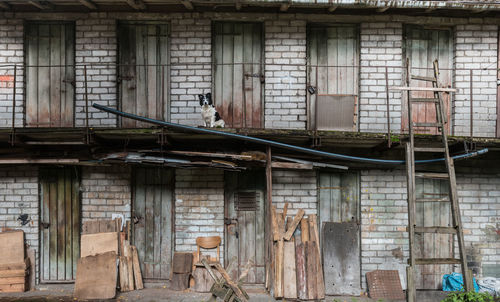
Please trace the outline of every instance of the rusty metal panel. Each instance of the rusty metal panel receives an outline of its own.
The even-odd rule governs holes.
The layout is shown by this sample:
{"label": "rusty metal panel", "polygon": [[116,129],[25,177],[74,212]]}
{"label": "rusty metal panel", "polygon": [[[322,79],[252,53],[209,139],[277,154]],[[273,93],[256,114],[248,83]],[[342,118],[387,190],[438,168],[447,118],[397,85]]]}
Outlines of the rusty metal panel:
{"label": "rusty metal panel", "polygon": [[141,266],[142,276],[146,279],[153,279],[162,280],[169,279],[171,274],[172,244],[173,233],[172,226],[173,193],[174,179],[173,169],[155,168],[138,168],[135,170],[133,211],[132,215],[138,222],[134,224],[133,235],[133,241],[138,251],[139,261]]}
{"label": "rusty metal panel", "polygon": [[405,300],[406,297],[401,285],[401,282],[399,276],[399,272],[396,270],[375,270],[366,274],[367,283],[369,291],[370,298],[375,299],[403,300]]}
{"label": "rusty metal panel", "polygon": [[[159,120],[168,121],[169,114],[169,66],[168,24],[121,22],[118,29],[119,35],[119,61],[120,65],[119,72],[119,99],[121,110]],[[127,119],[121,119],[121,126],[129,128],[142,127],[150,127],[150,124]]]}
{"label": "rusty metal panel", "polygon": [[75,279],[76,275],[76,262],[79,257],[80,215],[79,182],[79,178],[78,171],[73,168],[52,168],[40,170],[40,185],[41,189],[40,198],[41,233],[40,276],[41,282],[49,282],[71,281]]}
{"label": "rusty metal panel", "polygon": [[74,54],[75,32],[74,23],[29,22],[26,26],[25,39],[26,63],[26,125],[30,127],[73,127],[74,121],[74,91],[75,87]]}
{"label": "rusty metal panel", "polygon": [[[320,95],[353,95],[357,99],[359,88],[359,47],[358,28],[356,25],[342,24],[343,25],[315,25],[308,28],[308,39],[307,43],[308,61],[308,86],[315,88],[316,92],[307,94],[308,100],[308,117],[310,129],[317,129],[318,118],[317,113],[321,110],[317,108],[319,101]],[[357,119],[357,109],[350,115],[354,121],[354,127],[346,131],[351,131],[356,129]]]}
{"label": "rusty metal panel", "polygon": [[[432,234],[428,233],[422,234],[417,233],[415,236],[416,252],[416,258],[453,258],[454,235],[450,234]],[[427,202],[425,203],[416,203],[416,210],[416,225],[425,227],[430,226],[452,226],[450,206],[449,202]],[[453,271],[453,265],[420,265],[416,267],[415,277],[416,276],[415,282],[417,289],[441,289],[442,275]],[[417,179],[416,184],[416,198],[442,198],[448,196],[449,188],[447,180],[429,179]]]}
{"label": "rusty metal panel", "polygon": [[[441,85],[445,87],[452,87],[453,61],[453,52],[452,33],[450,29],[428,28],[412,25],[405,26],[405,56],[411,60],[411,74],[429,77],[433,77],[433,61],[438,60],[440,72],[439,79]],[[413,122],[424,123],[436,123],[436,109],[434,103],[413,103],[412,108]],[[448,122],[446,129],[449,135],[450,131],[451,101],[450,94],[443,93],[444,110],[447,116]],[[403,131],[407,131],[408,124],[407,103],[406,96],[403,101],[402,127]],[[438,134],[436,127],[420,127],[415,129],[416,133]],[[434,98],[433,92],[411,92],[411,96],[415,98]],[[410,80],[410,86],[428,87],[432,87],[432,82],[421,81],[417,80]]]}
{"label": "rusty metal panel", "polygon": [[357,101],[357,97],[354,95],[317,95],[316,100],[316,130],[354,131],[356,126],[355,117],[355,110]]}
{"label": "rusty metal panel", "polygon": [[361,290],[360,277],[360,226],[355,222],[345,222],[341,223],[329,222],[325,222],[322,226],[322,241],[323,262],[325,286],[325,295],[359,295]]}
{"label": "rusty metal panel", "polygon": [[263,98],[262,39],[262,25],[258,23],[218,22],[214,26],[214,59],[214,105],[228,127],[239,128],[262,128]]}

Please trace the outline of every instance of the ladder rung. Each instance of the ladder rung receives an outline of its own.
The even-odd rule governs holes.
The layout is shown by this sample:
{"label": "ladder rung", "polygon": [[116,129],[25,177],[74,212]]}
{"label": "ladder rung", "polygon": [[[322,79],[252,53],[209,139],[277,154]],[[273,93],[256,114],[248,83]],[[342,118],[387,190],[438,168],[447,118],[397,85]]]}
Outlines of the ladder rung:
{"label": "ladder rung", "polygon": [[435,82],[436,80],[435,78],[431,77],[422,76],[416,75],[411,75],[411,78],[416,80],[427,81]]}
{"label": "ladder rung", "polygon": [[416,103],[425,102],[438,103],[439,101],[439,99],[435,98],[410,98],[410,101]]}
{"label": "ladder rung", "polygon": [[448,173],[442,173],[424,172],[417,172],[416,174],[415,172],[415,177],[421,178],[425,178],[442,179],[449,179],[449,177]]}
{"label": "ladder rung", "polygon": [[443,126],[443,124],[439,123],[413,123],[413,126],[416,127],[438,127],[442,128]]}
{"label": "ladder rung", "polygon": [[461,264],[461,260],[460,259],[450,258],[416,258],[415,260],[415,264],[423,265],[436,264]]}
{"label": "ladder rung", "polygon": [[447,197],[443,197],[445,198],[416,198],[415,202],[449,202],[449,198]]}
{"label": "ladder rung", "polygon": [[457,230],[455,228],[451,227],[444,227],[437,226],[433,227],[415,227],[415,233],[427,233],[446,234],[456,234]]}
{"label": "ladder rung", "polygon": [[433,152],[431,153],[445,152],[445,148],[433,147],[415,147],[414,150],[416,152]]}

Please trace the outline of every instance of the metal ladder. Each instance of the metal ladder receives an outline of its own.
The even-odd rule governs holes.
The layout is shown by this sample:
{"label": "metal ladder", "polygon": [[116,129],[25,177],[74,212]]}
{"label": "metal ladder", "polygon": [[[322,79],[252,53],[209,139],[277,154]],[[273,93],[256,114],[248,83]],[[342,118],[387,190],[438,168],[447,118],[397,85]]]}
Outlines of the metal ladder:
{"label": "metal ladder", "polygon": [[[409,140],[406,144],[406,157],[408,200],[408,225],[410,253],[409,264],[407,268],[407,301],[412,302],[416,301],[415,276],[415,265],[446,264],[460,264],[462,273],[464,277],[464,286],[467,291],[473,290],[472,272],[468,268],[467,264],[457,192],[454,162],[450,156],[445,126],[447,117],[445,112],[441,93],[446,92],[453,92],[454,89],[440,87],[438,61],[433,62],[434,77],[428,77],[411,74],[409,59],[407,61],[406,84],[405,88],[407,95],[409,130]],[[415,258],[415,233],[455,234],[458,240],[459,258]],[[452,227],[437,226],[425,227],[416,225],[416,203],[437,202],[448,201],[451,207],[452,221]],[[424,178],[448,180],[449,188],[448,198],[416,198],[416,178]],[[415,156],[417,152],[444,153],[446,169],[445,173],[415,172]],[[436,127],[441,134],[442,146],[438,148],[434,147],[416,147],[414,140],[414,127]],[[428,103],[435,103],[436,111],[436,123],[413,123],[412,116],[412,103]],[[411,98],[411,91],[430,91],[434,92],[434,98]],[[410,80],[414,80],[432,82],[432,87],[410,87]]]}

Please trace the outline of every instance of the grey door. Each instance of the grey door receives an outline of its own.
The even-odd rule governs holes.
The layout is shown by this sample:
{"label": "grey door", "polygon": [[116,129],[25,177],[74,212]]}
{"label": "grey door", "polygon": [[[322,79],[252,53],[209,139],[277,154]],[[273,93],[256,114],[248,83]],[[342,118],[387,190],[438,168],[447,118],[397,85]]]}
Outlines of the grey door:
{"label": "grey door", "polygon": [[73,168],[45,168],[40,170],[40,214],[41,220],[40,225],[40,237],[41,241],[40,252],[40,278],[41,282],[50,282],[73,281],[76,277],[76,263],[80,253],[80,216],[79,179],[79,173],[77,169]]}
{"label": "grey door", "polygon": [[[127,112],[159,120],[168,120],[169,106],[168,96],[169,80],[169,64],[168,24],[149,24],[129,22],[121,22],[118,29],[119,51],[119,100],[121,110]],[[125,118],[121,122],[121,126],[130,128],[139,127],[148,127],[152,125]]]}
{"label": "grey door", "polygon": [[351,131],[356,129],[357,121],[357,108],[358,92],[359,54],[358,29],[356,25],[313,25],[308,28],[307,52],[308,86],[316,89],[314,93],[307,92],[308,104],[308,120],[310,129]]}
{"label": "grey door", "polygon": [[253,261],[254,265],[249,272],[247,277],[243,281],[244,283],[263,284],[265,280],[264,237],[264,212],[265,177],[263,173],[254,171],[248,172],[226,172],[225,177],[225,215],[226,219],[225,234],[225,256],[226,266],[231,259],[236,259],[235,269],[229,272],[232,277],[235,278],[240,275],[249,258]]}
{"label": "grey door", "polygon": [[133,241],[138,250],[139,257],[143,278],[148,279],[160,279],[158,280],[170,279],[172,251],[172,227],[173,223],[172,216],[172,207],[174,180],[174,171],[171,169],[159,168],[138,168],[134,170],[133,205],[132,217],[138,222],[134,224],[133,235]]}
{"label": "grey door", "polygon": [[74,123],[74,88],[75,83],[74,58],[75,29],[73,23],[48,23],[30,22],[26,24],[25,35],[26,67],[26,125],[30,127],[72,127]]}
{"label": "grey door", "polygon": [[[413,75],[417,75],[429,77],[433,77],[433,62],[437,59],[439,63],[440,73],[439,78],[440,84],[445,87],[452,86],[453,62],[453,52],[452,33],[450,29],[425,28],[420,26],[409,25],[405,27],[405,57],[409,59],[411,63],[411,71]],[[412,114],[413,122],[424,123],[436,123],[436,112],[435,105],[431,103],[416,103],[412,105]],[[451,98],[449,94],[442,93],[445,109],[445,113],[449,121],[451,117]],[[403,110],[402,115],[402,129],[407,132],[408,123],[407,102],[405,97],[402,106]],[[418,133],[438,134],[436,127],[419,127],[414,130]],[[417,98],[434,98],[433,92],[411,92],[411,96]],[[415,80],[410,80],[410,86],[432,87],[432,83]],[[451,122],[448,123],[446,127],[449,134]]]}
{"label": "grey door", "polygon": [[[436,234],[426,233],[424,234],[416,234],[415,238],[416,250],[416,258],[453,258],[454,235],[448,234]],[[436,226],[443,226],[447,227],[452,226],[450,207],[449,202],[426,202],[426,203],[416,203],[416,225],[425,227]],[[442,289],[442,276],[444,272],[453,272],[452,265],[418,265],[416,268],[416,287],[422,289]],[[443,198],[449,196],[448,192],[449,186],[446,180],[426,179],[417,179],[416,184],[416,198]]]}
{"label": "grey door", "polygon": [[258,23],[218,22],[215,24],[214,45],[214,105],[228,127],[239,128],[263,128],[263,97],[262,38],[262,25]]}

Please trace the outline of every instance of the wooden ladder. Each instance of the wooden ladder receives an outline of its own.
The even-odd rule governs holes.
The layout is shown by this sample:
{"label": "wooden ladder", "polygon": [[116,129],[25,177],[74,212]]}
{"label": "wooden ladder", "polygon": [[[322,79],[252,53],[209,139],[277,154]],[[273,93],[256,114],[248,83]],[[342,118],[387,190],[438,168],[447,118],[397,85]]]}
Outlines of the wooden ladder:
{"label": "wooden ladder", "polygon": [[[434,77],[412,75],[410,71],[410,63],[407,59],[406,85],[405,89],[407,94],[409,130],[409,140],[406,144],[406,156],[408,203],[408,224],[410,256],[407,271],[407,298],[409,302],[416,302],[415,273],[415,265],[446,264],[460,264],[464,278],[464,284],[467,291],[473,290],[472,272],[468,268],[467,264],[457,192],[455,171],[453,159],[450,157],[445,124],[448,123],[441,94],[446,91],[452,93],[453,89],[441,87],[438,79],[439,75],[438,60],[433,61]],[[416,258],[415,233],[455,234],[458,240],[459,258]],[[451,207],[453,227],[440,226],[426,227],[416,225],[416,202],[437,202],[448,201]],[[448,180],[449,188],[448,198],[416,198],[416,178],[441,179]],[[444,173],[435,173],[415,171],[415,156],[416,152],[427,152],[444,154],[446,170]],[[414,137],[414,127],[436,127],[441,134],[442,145],[438,147],[421,147],[415,146]],[[414,123],[412,119],[412,103],[428,103],[435,103],[436,113],[436,123]],[[435,98],[411,98],[411,91],[432,91]],[[414,80],[432,82],[432,87],[410,87],[410,80]]]}

